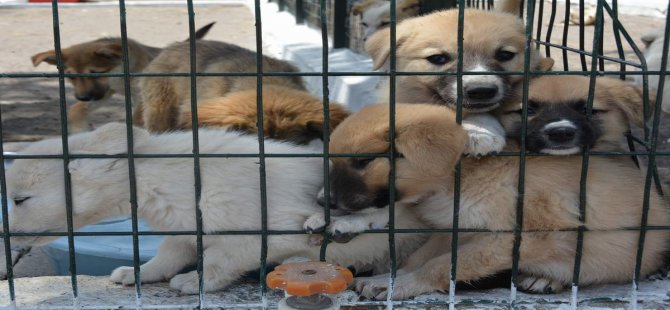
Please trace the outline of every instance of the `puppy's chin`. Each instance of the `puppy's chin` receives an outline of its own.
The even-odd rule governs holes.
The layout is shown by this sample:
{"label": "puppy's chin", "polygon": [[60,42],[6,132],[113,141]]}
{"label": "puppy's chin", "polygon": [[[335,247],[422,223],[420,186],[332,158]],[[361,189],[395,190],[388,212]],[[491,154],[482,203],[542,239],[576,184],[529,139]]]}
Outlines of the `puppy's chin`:
{"label": "puppy's chin", "polygon": [[562,155],[562,156],[578,154],[581,152],[582,148],[578,146],[575,146],[571,147],[562,147],[544,148],[539,151],[539,153],[554,155]]}
{"label": "puppy's chin", "polygon": [[464,102],[463,105],[463,109],[468,112],[471,113],[483,113],[491,111],[499,107],[500,106],[500,102],[487,103],[471,102]]}

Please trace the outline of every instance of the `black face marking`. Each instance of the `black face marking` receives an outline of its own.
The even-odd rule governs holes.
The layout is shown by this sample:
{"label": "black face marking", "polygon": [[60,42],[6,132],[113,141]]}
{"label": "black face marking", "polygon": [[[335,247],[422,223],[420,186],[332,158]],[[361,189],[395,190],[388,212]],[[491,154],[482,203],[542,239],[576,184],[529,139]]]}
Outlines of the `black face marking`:
{"label": "black face marking", "polygon": [[[583,100],[568,102],[557,103],[528,100],[528,117],[526,136],[526,149],[532,152],[567,155],[580,153],[582,150],[592,148],[602,134],[601,123],[596,114],[607,112],[602,110],[593,110],[591,121],[586,116],[585,104]],[[520,120],[512,130],[508,130],[508,136],[519,141],[521,124]],[[511,112],[521,114],[522,110]]]}
{"label": "black face marking", "polygon": [[[330,176],[330,189],[332,193],[330,198],[331,208],[352,212],[358,211],[370,208],[382,208],[388,205],[390,196],[387,185],[379,188],[371,188],[365,184],[363,177],[359,174],[363,163],[355,163],[354,161],[346,162],[341,162],[334,163]],[[360,158],[364,161],[367,161],[374,158]]]}

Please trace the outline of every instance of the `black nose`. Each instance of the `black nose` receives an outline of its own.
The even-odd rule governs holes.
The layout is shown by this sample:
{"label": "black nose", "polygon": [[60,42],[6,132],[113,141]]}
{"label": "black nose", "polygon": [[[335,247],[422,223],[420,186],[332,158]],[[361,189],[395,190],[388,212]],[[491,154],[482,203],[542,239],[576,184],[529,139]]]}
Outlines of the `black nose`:
{"label": "black nose", "polygon": [[336,209],[337,204],[336,201],[335,196],[331,194],[328,201],[329,205],[327,204],[325,195],[317,197],[317,202],[321,207],[325,207],[327,206],[331,209]]}
{"label": "black nose", "polygon": [[470,88],[466,89],[466,93],[469,99],[478,100],[483,100],[492,99],[496,96],[498,92],[498,88],[496,87],[472,87],[474,88]]}
{"label": "black nose", "polygon": [[557,143],[564,143],[573,141],[575,137],[576,133],[576,129],[572,127],[555,127],[544,131],[550,141]]}
{"label": "black nose", "polygon": [[85,95],[81,96],[79,95],[75,95],[76,99],[80,101],[91,101],[93,98],[89,95]]}

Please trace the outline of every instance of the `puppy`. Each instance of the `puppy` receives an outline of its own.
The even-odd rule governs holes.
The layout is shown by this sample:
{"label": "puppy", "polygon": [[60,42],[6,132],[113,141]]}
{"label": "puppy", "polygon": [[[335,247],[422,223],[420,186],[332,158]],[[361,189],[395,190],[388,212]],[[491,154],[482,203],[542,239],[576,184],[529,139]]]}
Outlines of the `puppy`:
{"label": "puppy", "polygon": [[[658,31],[647,34],[641,38],[647,48],[644,53],[648,68],[651,71],[662,71],[661,64],[663,53],[663,39],[664,35],[663,31]],[[670,113],[670,77],[666,76],[665,81],[665,86],[663,90],[662,108],[665,113]],[[659,75],[648,75],[648,81],[650,88],[656,91],[659,83]],[[634,75],[634,79],[637,84],[642,86],[642,75]],[[669,66],[664,70],[668,70]]]}
{"label": "puppy", "polygon": [[[363,33],[362,37],[365,42],[371,34],[381,29],[386,28],[390,25],[390,1],[386,0],[365,0],[354,3],[351,9],[352,16],[360,16],[360,23]],[[418,16],[420,11],[421,1],[419,0],[396,0],[396,21],[400,21],[413,16]]]}
{"label": "puppy", "polygon": [[[524,51],[526,40],[523,21],[516,16],[509,13],[464,9],[463,55],[463,72],[477,72],[522,71],[524,67]],[[397,25],[396,36],[396,70],[403,72],[457,72],[457,35],[459,10],[452,9],[406,20]],[[499,151],[504,147],[504,132],[499,123],[491,115],[478,115],[473,118],[469,115],[495,110],[505,102],[514,101],[522,80],[522,75],[492,75],[463,75],[463,99],[462,106],[465,113],[464,125],[469,132],[471,137],[467,153],[476,155]],[[396,101],[410,103],[422,102],[443,105],[455,109],[457,101],[457,75],[397,75],[396,80]],[[390,29],[377,31],[366,43],[366,49],[373,59],[374,69],[388,68]],[[553,59],[540,57],[539,52],[533,49],[530,53],[530,70],[549,70],[553,64]],[[389,91],[388,79],[382,83],[380,90],[381,101],[388,101]]]}
{"label": "puppy", "polygon": [[[151,132],[163,132],[179,128],[179,113],[183,106],[190,105],[191,93],[191,84],[190,77],[140,77],[139,82],[143,107],[144,126]],[[199,40],[196,44],[196,71],[200,73],[253,73],[257,72],[256,53],[238,46],[222,42]],[[257,76],[236,77],[232,76],[202,76],[197,78],[197,101],[201,102],[207,99],[217,98],[233,92],[247,90],[255,90],[257,85]],[[183,61],[189,58],[190,52],[190,45],[187,41],[171,45],[165,49],[146,67],[145,72],[156,73],[183,73],[190,72],[191,68],[190,61]],[[274,85],[301,90],[305,90],[301,76],[280,77],[274,76],[265,76],[263,80],[263,85]],[[262,64],[263,72],[298,72],[297,68],[290,63],[263,55]]]}
{"label": "puppy", "polygon": [[[394,283],[393,299],[404,299],[424,293],[450,289],[451,251],[458,251],[457,281],[473,281],[494,275],[511,267],[515,228],[519,157],[486,157],[481,159],[462,159],[459,223],[460,228],[489,229],[494,232],[468,233],[460,232],[458,249],[451,249],[450,234],[435,233],[425,245],[413,254],[399,271]],[[579,227],[579,183],[581,171],[581,157],[526,157],[524,204],[519,269],[522,275],[518,285],[521,290],[543,293],[559,291],[572,282],[577,236],[576,231],[560,231]],[[452,171],[464,148],[465,132],[456,125],[454,112],[442,107],[427,105],[400,105],[396,106],[396,210],[412,207],[431,228],[452,228],[454,177]],[[631,281],[634,271],[638,240],[640,231],[622,229],[640,227],[644,186],[643,178],[632,164],[603,157],[591,157],[587,182],[586,229],[581,260],[580,285]],[[332,158],[331,198],[340,209],[355,210],[385,206],[375,198],[387,194],[390,164],[387,158],[366,159],[346,158]],[[385,104],[368,107],[349,117],[332,133],[330,151],[338,153],[373,153],[389,151],[388,132],[389,109]],[[646,234],[641,269],[642,277],[654,272],[662,265],[663,254],[669,247],[670,236],[664,231],[648,230]],[[365,297],[383,299],[388,295],[389,275],[356,279],[356,289]],[[664,226],[670,223],[670,215],[661,197],[652,189],[649,201],[648,226]],[[380,217],[388,213],[376,212]],[[355,188],[346,184],[356,184]]]}
{"label": "puppy", "polygon": [[[103,38],[75,45],[60,50],[65,73],[123,73],[123,67],[122,59],[123,51],[121,38]],[[82,102],[74,105],[87,106],[85,102],[101,100],[115,93],[124,96],[124,79],[120,77],[74,77],[69,79],[74,89],[76,99]],[[141,72],[162,49],[142,44],[132,39],[128,38],[127,42],[128,46],[129,72]],[[57,65],[56,53],[54,49],[35,54],[31,58],[33,65],[37,66],[43,62],[53,65]],[[84,130],[80,123],[88,123],[87,114],[73,113],[79,118],[70,120],[77,125],[72,126],[75,131]],[[197,30],[195,36],[196,40],[201,39],[206,35],[214,24],[213,22]],[[141,108],[136,107],[134,120],[137,124],[141,124]],[[87,110],[89,107],[80,107],[79,110]],[[137,89],[133,89],[131,93],[137,93]]]}
{"label": "puppy", "polygon": [[[528,114],[526,137],[526,149],[532,152],[559,155],[579,154],[585,149],[600,151],[626,151],[624,134],[630,130],[630,122],[641,127],[644,123],[642,89],[634,84],[611,78],[597,78],[590,121],[586,115],[589,86],[589,78],[582,76],[541,76],[532,80],[529,87]],[[497,112],[500,120],[509,138],[518,141],[520,137],[520,130],[522,123],[522,104],[517,102],[507,104]],[[650,107],[653,112],[654,102],[650,97]]]}
{"label": "puppy", "polygon": [[[268,85],[263,87],[262,95],[263,101],[263,128],[265,137],[273,139],[288,141],[299,144],[307,144],[316,139],[322,139],[324,130],[323,105],[322,101],[306,92],[279,86]],[[198,106],[198,120],[199,126],[229,128],[252,134],[257,133],[257,90],[246,90],[228,94],[226,96],[202,101]],[[332,102],[329,106],[330,131],[334,129],[348,116],[348,112],[340,105]],[[179,128],[190,130],[192,126],[192,114],[190,110],[190,105],[183,105],[179,121]]]}
{"label": "puppy", "polygon": [[[257,158],[201,158],[202,193],[200,200],[203,221],[204,271],[204,290],[209,292],[225,287],[245,272],[257,269],[262,237],[256,234],[242,235],[207,235],[213,232],[227,230],[240,231],[261,229],[260,175]],[[138,216],[159,231],[196,231],[194,188],[183,184],[194,184],[193,159],[187,158],[137,159],[135,161]],[[10,232],[61,232],[66,230],[65,187],[63,183],[63,161],[59,159],[15,160],[7,172],[7,191],[14,204],[9,216]],[[267,228],[271,230],[300,230],[307,217],[323,210],[315,204],[315,198],[323,180],[323,163],[321,158],[266,158],[267,188]],[[68,165],[72,183],[73,221],[75,230],[109,217],[130,215],[128,161],[124,158],[111,159],[74,159]],[[141,266],[141,282],[169,281],[172,288],[188,294],[198,293],[198,277],[195,271],[178,274],[184,267],[197,263],[196,237],[191,235],[165,237],[155,257]],[[388,239],[386,235],[378,234],[357,239],[346,245],[335,244],[327,248],[327,260],[346,266],[352,265],[358,269],[370,265],[388,270]],[[126,126],[112,122],[93,131],[69,136],[70,152],[78,154],[123,154],[127,153]],[[257,137],[224,130],[201,129],[200,134],[200,152],[209,154],[256,153],[259,147]],[[134,150],[136,154],[188,154],[193,146],[191,132],[180,132],[151,136],[144,129],[134,128]],[[268,262],[278,262],[292,256],[301,256],[318,260],[320,248],[308,246],[307,235],[289,234],[268,236]],[[49,139],[31,144],[22,154],[62,154],[61,139]],[[293,154],[312,153],[310,148],[266,139],[265,150],[269,153]],[[57,238],[53,236],[12,236],[12,246],[45,244]],[[111,281],[128,285],[134,284],[133,267],[121,267],[112,272]],[[417,249],[417,235],[397,236],[396,243],[404,249]],[[398,221],[409,228],[420,224],[411,213],[398,214]],[[397,251],[401,260],[410,253]]]}

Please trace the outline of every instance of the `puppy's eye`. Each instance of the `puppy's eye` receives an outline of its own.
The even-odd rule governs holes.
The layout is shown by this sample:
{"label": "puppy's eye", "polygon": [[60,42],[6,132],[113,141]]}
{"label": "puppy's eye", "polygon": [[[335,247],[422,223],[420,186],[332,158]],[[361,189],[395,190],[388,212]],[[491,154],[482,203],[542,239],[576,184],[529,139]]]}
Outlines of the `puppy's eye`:
{"label": "puppy's eye", "polygon": [[26,201],[32,197],[15,197],[13,201],[15,206],[18,207]]}
{"label": "puppy's eye", "polygon": [[92,73],[105,73],[109,71],[97,70],[89,70],[91,74]]}
{"label": "puppy's eye", "polygon": [[382,22],[379,24],[379,28],[383,28],[389,26],[390,24],[390,22]]}
{"label": "puppy's eye", "polygon": [[515,57],[516,55],[516,53],[509,51],[502,50],[498,50],[494,56],[496,60],[503,62],[509,61]]}
{"label": "puppy's eye", "polygon": [[368,24],[364,22],[363,23],[362,21],[361,26],[366,27],[368,27]]}
{"label": "puppy's eye", "polygon": [[352,164],[354,169],[363,169],[369,165],[375,158],[373,157],[369,157],[371,158],[354,158]]}
{"label": "puppy's eye", "polygon": [[443,54],[437,54],[426,57],[426,60],[433,64],[438,65],[443,65],[451,61],[451,57],[447,54],[445,53],[441,53]]}

